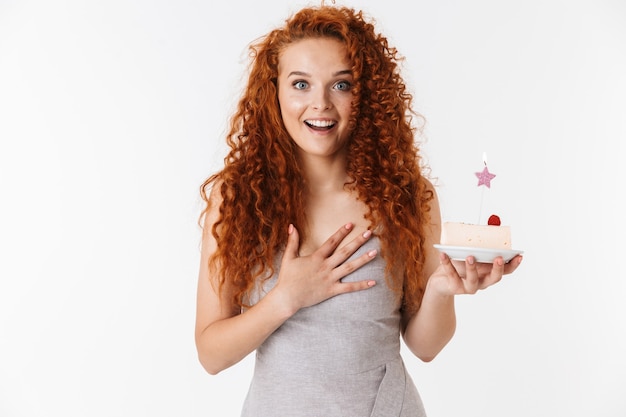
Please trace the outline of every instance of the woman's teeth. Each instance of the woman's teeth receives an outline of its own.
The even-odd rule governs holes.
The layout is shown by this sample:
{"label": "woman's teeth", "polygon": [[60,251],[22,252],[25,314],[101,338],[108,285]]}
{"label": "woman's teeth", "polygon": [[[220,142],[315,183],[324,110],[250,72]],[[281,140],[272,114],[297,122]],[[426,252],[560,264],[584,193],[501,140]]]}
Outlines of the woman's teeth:
{"label": "woman's teeth", "polygon": [[325,120],[306,120],[305,122],[309,127],[323,129],[327,129],[331,128],[335,125],[335,121]]}

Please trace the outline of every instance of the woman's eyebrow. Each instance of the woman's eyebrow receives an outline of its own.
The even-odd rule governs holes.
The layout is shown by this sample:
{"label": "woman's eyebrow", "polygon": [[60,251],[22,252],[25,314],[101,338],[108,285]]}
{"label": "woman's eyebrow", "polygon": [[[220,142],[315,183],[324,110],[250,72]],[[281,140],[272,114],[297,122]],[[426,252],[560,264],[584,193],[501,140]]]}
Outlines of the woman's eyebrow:
{"label": "woman's eyebrow", "polygon": [[[295,76],[306,76],[310,77],[312,75],[308,73],[303,71],[293,71],[288,74],[288,77]],[[336,72],[332,74],[333,76],[346,75],[351,75],[351,70],[347,69],[343,70],[341,70]]]}
{"label": "woman's eyebrow", "polygon": [[348,69],[343,70],[339,71],[338,71],[334,73],[333,72],[333,76],[346,75],[351,75],[352,73],[352,71]]}
{"label": "woman's eyebrow", "polygon": [[310,78],[310,74],[305,72],[299,71],[293,71],[288,74],[288,77],[295,76],[309,76]]}

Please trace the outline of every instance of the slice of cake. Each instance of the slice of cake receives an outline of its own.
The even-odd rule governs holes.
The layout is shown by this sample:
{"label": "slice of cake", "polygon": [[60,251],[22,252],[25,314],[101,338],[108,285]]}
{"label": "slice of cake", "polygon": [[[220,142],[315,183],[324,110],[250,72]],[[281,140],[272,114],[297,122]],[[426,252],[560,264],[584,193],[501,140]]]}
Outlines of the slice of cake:
{"label": "slice of cake", "polygon": [[502,249],[511,250],[511,231],[509,226],[504,226],[500,225],[500,220],[497,215],[492,215],[489,220],[488,225],[480,225],[458,222],[445,222],[442,224],[441,245],[454,246],[473,247],[491,249]]}

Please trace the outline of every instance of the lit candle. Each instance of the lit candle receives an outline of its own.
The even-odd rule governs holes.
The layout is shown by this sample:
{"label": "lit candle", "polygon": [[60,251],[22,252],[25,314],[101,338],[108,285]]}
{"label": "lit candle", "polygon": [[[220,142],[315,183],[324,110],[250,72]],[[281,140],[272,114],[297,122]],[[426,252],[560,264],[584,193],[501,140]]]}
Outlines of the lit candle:
{"label": "lit candle", "polygon": [[[475,172],[475,174],[478,179],[478,186],[484,185],[485,187],[490,188],[491,184],[491,181],[496,175],[489,172],[487,165],[487,159],[486,152],[483,152],[483,163],[484,167],[482,171],[478,172]],[[484,187],[482,190],[480,203],[478,224],[480,224],[481,220],[482,209],[484,196]]]}

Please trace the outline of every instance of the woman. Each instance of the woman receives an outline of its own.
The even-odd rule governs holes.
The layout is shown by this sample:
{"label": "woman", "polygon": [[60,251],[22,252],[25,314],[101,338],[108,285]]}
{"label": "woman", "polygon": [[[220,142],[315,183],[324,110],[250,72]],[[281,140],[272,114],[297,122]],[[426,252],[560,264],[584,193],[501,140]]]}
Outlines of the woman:
{"label": "woman", "polygon": [[423,416],[425,410],[400,356],[400,335],[414,355],[425,361],[431,361],[451,339],[455,330],[454,295],[474,293],[495,283],[518,266],[521,256],[506,264],[499,258],[492,264],[477,264],[472,257],[455,264],[432,248],[440,233],[440,216],[435,190],[425,177],[416,145],[411,98],[399,74],[397,52],[361,13],[348,8],[325,6],[303,9],[251,47],[253,59],[247,88],[231,121],[228,142],[231,148],[222,170],[208,179],[200,188],[207,205],[203,215],[203,245],[197,297],[196,343],[201,364],[212,375],[233,365],[256,350],[255,372],[241,415],[258,417],[273,416]]}

